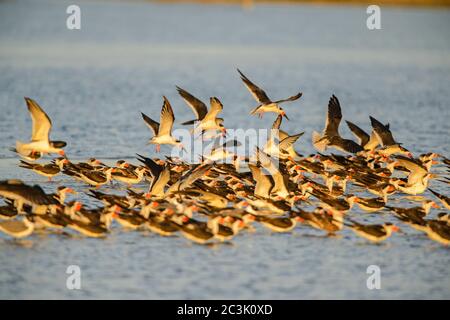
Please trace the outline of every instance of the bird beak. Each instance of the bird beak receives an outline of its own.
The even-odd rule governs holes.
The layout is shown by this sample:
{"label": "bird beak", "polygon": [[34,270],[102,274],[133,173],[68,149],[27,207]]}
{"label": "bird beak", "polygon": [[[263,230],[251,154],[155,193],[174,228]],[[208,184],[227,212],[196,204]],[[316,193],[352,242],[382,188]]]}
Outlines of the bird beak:
{"label": "bird beak", "polygon": [[282,115],[283,116],[289,121],[290,120],[286,114],[287,113],[283,112]]}
{"label": "bird beak", "polygon": [[64,156],[65,156],[65,154],[64,150],[60,150],[58,153],[59,155]]}
{"label": "bird beak", "polygon": [[432,207],[437,209],[441,208],[440,207],[437,203],[433,202]]}

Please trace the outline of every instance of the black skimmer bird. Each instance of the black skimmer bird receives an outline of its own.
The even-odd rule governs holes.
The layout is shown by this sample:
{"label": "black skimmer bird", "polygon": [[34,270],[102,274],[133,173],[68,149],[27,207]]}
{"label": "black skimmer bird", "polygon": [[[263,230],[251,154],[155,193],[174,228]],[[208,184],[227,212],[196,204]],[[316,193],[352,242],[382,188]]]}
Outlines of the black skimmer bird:
{"label": "black skimmer bird", "polygon": [[257,147],[256,148],[256,158],[261,164],[268,174],[270,174],[274,181],[273,186],[270,193],[271,198],[276,200],[280,200],[284,199],[290,195],[289,191],[286,186],[288,178],[282,174],[277,166],[271,158],[271,157]]}
{"label": "black skimmer bird", "polygon": [[[114,206],[114,205],[118,206],[122,208],[131,208],[132,206],[133,201],[130,201],[129,197],[110,194],[103,193],[99,191],[91,189],[90,188],[90,193],[88,194],[87,195],[92,197],[103,202],[105,206]],[[130,191],[132,190],[127,190]]]}
{"label": "black skimmer bird", "polygon": [[[264,152],[270,155],[280,159],[295,159],[298,155],[293,148],[293,146],[298,139],[305,133],[303,132],[290,136],[284,132],[282,135],[278,129],[272,129],[268,140],[264,147]],[[276,142],[278,139],[279,143]]]}
{"label": "black skimmer bird", "polygon": [[29,163],[25,161],[21,160],[20,161],[20,167],[32,170],[33,171],[40,175],[47,177],[50,182],[51,178],[60,173],[61,169],[58,165],[52,163],[43,165],[35,163]]}
{"label": "black skimmer bird", "polygon": [[406,168],[410,172],[406,182],[402,180],[396,180],[392,182],[399,191],[409,194],[415,195],[420,194],[426,191],[430,178],[434,177],[434,174],[429,173],[428,170],[419,163],[413,159],[408,158],[401,156],[395,156],[395,163]]}
{"label": "black skimmer bird", "polygon": [[170,180],[171,173],[170,172],[170,168],[168,164],[166,164],[163,166],[157,164],[156,162],[149,158],[142,156],[138,154],[138,160],[144,164],[149,170],[153,178],[148,191],[148,194],[154,197],[164,197],[165,191],[165,187]]}
{"label": "black skimmer bird", "polygon": [[23,219],[19,220],[14,220],[0,221],[0,231],[14,238],[23,238],[27,237],[33,233],[34,229],[34,222],[30,221],[28,217],[24,217]]}
{"label": "black skimmer bird", "polygon": [[76,231],[88,237],[98,238],[102,238],[107,236],[108,230],[107,228],[103,226],[98,224],[87,223],[77,220],[73,220],[73,219],[68,221],[67,226],[67,227]]}
{"label": "black skimmer bird", "polygon": [[301,221],[301,219],[297,216],[291,214],[289,217],[273,217],[255,216],[255,221],[259,222],[260,223],[265,227],[269,229],[274,232],[289,232],[293,230],[295,228],[297,221]]}
{"label": "black skimmer bird", "polygon": [[240,75],[242,80],[249,91],[255,99],[259,104],[259,105],[250,112],[251,115],[258,114],[261,118],[264,113],[269,112],[273,112],[279,114],[283,116],[288,120],[290,119],[287,116],[285,111],[279,106],[279,104],[290,101],[296,101],[302,96],[301,92],[297,94],[286,99],[278,100],[273,102],[262,89],[253,83],[238,69]]}
{"label": "black skimmer bird", "polygon": [[185,215],[180,215],[178,216],[173,216],[172,220],[178,227],[181,234],[186,238],[198,244],[206,244],[214,239],[214,235],[208,227],[206,222],[199,221],[192,219]]}
{"label": "black skimmer bird", "polygon": [[177,232],[179,231],[179,227],[176,223],[171,220],[171,217],[163,214],[153,214],[148,217],[148,218],[146,222],[146,227],[151,231],[162,236],[172,236]]}
{"label": "black skimmer bird", "polygon": [[432,207],[433,208],[439,208],[439,207],[434,201],[428,200],[424,200],[426,201],[423,201],[421,206],[419,206],[408,208],[399,207],[385,206],[388,209],[398,214],[408,215],[409,216],[413,215],[421,218],[425,218],[429,213]]}
{"label": "black skimmer bird", "polygon": [[298,218],[297,221],[310,226],[319,230],[326,231],[330,236],[341,230],[343,226],[342,214],[336,214],[328,211],[320,207],[316,208],[313,212],[309,212],[297,207],[293,214]]}
{"label": "black skimmer bird", "polygon": [[104,170],[100,171],[94,170],[87,170],[83,169],[79,170],[73,170],[72,168],[68,168],[63,171],[65,173],[76,177],[80,180],[90,185],[98,188],[99,187],[110,182],[111,178],[111,174],[114,172],[115,168],[108,168]]}
{"label": "black skimmer bird", "polygon": [[298,134],[298,138],[297,135],[290,136],[289,134],[282,130],[281,129],[282,116],[278,115],[272,126],[272,130],[277,130],[278,137],[279,141],[283,141],[285,139],[291,136],[290,140],[286,140],[285,145],[279,146],[279,148],[283,150],[283,153],[288,155],[291,159],[300,159],[301,157],[295,150],[293,146],[297,139],[302,136],[304,132]]}
{"label": "black skimmer bird", "polygon": [[450,210],[450,197],[448,197],[433,190],[429,188],[428,190],[439,199],[442,204],[443,204],[446,209]]}
{"label": "black skimmer bird", "polygon": [[131,171],[129,170],[119,170],[115,169],[111,174],[111,178],[117,181],[119,181],[128,185],[129,186],[140,183],[142,180],[147,169],[142,167],[143,168],[135,168],[137,169]]}
{"label": "black skimmer bird", "polygon": [[196,124],[194,131],[195,132],[199,130],[203,133],[210,130],[219,131],[224,135],[226,134],[226,129],[223,124],[223,119],[216,117],[223,111],[223,106],[219,99],[215,97],[210,97],[210,108],[209,112],[205,103],[195,97],[185,90],[177,86],[177,90],[181,97],[192,110],[196,116],[196,119],[182,123],[182,125],[187,125]]}
{"label": "black skimmer bird", "polygon": [[385,240],[391,236],[393,232],[396,232],[400,230],[399,228],[391,223],[364,225],[354,221],[348,220],[352,223],[345,223],[345,225],[354,231],[358,235],[372,242],[377,243]]}
{"label": "black skimmer bird", "polygon": [[25,184],[20,180],[8,180],[4,181],[0,181],[0,196],[14,201],[16,209],[20,213],[22,213],[23,205],[27,205],[32,206],[37,211],[37,207],[43,207],[43,211],[45,212],[48,206],[55,203],[54,199],[53,199],[46,194],[41,187],[37,185],[31,186]]}
{"label": "black skimmer bird", "polygon": [[358,144],[352,140],[342,138],[339,133],[339,126],[342,119],[342,114],[341,107],[339,101],[334,94],[330,99],[328,104],[328,108],[327,117],[324,130],[321,134],[315,131],[313,132],[312,141],[315,148],[321,152],[323,152],[328,147],[333,147],[340,151],[352,153],[357,153],[365,150]]}
{"label": "black skimmer bird", "polygon": [[[352,133],[359,139],[359,145],[364,148],[364,150],[372,151],[376,149],[376,148],[379,144],[379,142],[375,134],[374,130],[373,129],[370,135],[368,134],[362,129],[353,123],[349,121],[346,121],[347,124]],[[387,128],[389,128],[389,125],[386,125]]]}
{"label": "black skimmer bird", "polygon": [[237,219],[233,224],[233,228],[224,225],[224,218],[221,216],[217,216],[208,220],[207,225],[208,227],[214,235],[215,238],[222,242],[229,241],[239,232],[240,228],[244,226],[244,222],[241,220],[237,221]]}
{"label": "black skimmer bird", "polygon": [[174,183],[166,190],[165,195],[168,195],[172,193],[182,191],[189,187],[198,179],[205,176],[210,169],[211,169],[212,165],[208,164],[204,164],[206,165],[201,165],[193,168],[183,175],[179,180]]}
{"label": "black skimmer bird", "polygon": [[25,143],[18,141],[17,140],[15,150],[21,155],[29,157],[32,153],[38,152],[43,154],[48,153],[53,153],[61,155],[65,154],[62,148],[66,146],[66,142],[62,141],[51,141],[49,138],[49,134],[52,127],[52,123],[49,117],[35,101],[29,98],[25,97],[25,100],[33,122],[31,142]]}
{"label": "black skimmer bird", "polygon": [[378,149],[378,152],[386,156],[389,156],[396,153],[406,154],[408,157],[412,157],[412,154],[408,150],[401,146],[401,143],[396,142],[393,137],[392,133],[388,125],[384,125],[379,121],[371,116],[370,117],[371,123],[376,136],[379,142],[384,148]]}
{"label": "black skimmer bird", "polygon": [[273,186],[273,180],[270,175],[266,175],[259,166],[251,164],[247,165],[251,171],[254,181],[255,179],[254,195],[260,197],[265,198],[269,198],[271,190],[272,190]]}
{"label": "black skimmer bird", "polygon": [[216,139],[208,155],[203,156],[204,163],[206,161],[210,163],[213,162],[226,161],[232,158],[235,160],[238,158],[235,152],[230,150],[229,148],[233,148],[241,146],[241,143],[235,139],[226,141],[221,144],[221,141],[218,139]]}
{"label": "black skimmer bird", "polygon": [[427,222],[427,227],[425,231],[430,239],[445,245],[447,246],[450,245],[450,226],[446,221],[434,220],[430,220],[428,221]]}
{"label": "black skimmer bird", "polygon": [[150,144],[156,144],[156,151],[159,152],[161,144],[174,145],[183,148],[181,141],[180,141],[172,136],[172,130],[175,118],[173,110],[167,98],[163,95],[163,100],[164,100],[160,116],[160,123],[153,120],[149,117],[143,113],[141,113],[144,120],[147,125],[152,131],[154,135],[148,142]]}
{"label": "black skimmer bird", "polygon": [[116,205],[113,210],[112,217],[114,219],[123,227],[127,229],[135,230],[139,228],[144,225],[147,221],[147,219],[146,219],[137,213],[137,212],[129,210],[125,210],[120,207]]}
{"label": "black skimmer bird", "polygon": [[370,198],[356,197],[355,202],[359,207],[365,211],[370,212],[376,212],[381,210],[386,207],[386,203],[383,198],[380,197],[376,198]]}

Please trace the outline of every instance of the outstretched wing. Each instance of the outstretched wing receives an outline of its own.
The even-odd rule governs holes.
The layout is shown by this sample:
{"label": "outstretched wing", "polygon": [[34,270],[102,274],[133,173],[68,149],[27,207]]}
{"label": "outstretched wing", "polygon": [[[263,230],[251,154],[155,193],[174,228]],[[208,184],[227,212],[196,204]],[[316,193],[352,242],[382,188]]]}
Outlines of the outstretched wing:
{"label": "outstretched wing", "polygon": [[185,90],[177,86],[177,90],[180,95],[186,103],[193,111],[195,114],[197,118],[197,120],[201,120],[205,117],[208,112],[207,107],[204,103],[189,93]]}
{"label": "outstretched wing", "polygon": [[300,93],[297,94],[288,98],[280,100],[275,101],[276,104],[285,102],[298,100],[302,95],[301,91]]}
{"label": "outstretched wing", "polygon": [[349,121],[346,121],[347,124],[349,128],[355,136],[356,137],[359,139],[359,143],[361,146],[365,146],[369,141],[370,140],[370,136],[363,130],[359,127],[353,123]]}
{"label": "outstretched wing", "polygon": [[379,140],[380,143],[384,146],[388,146],[397,144],[394,139],[390,130],[389,127],[384,125],[376,119],[371,116],[370,117],[371,123],[376,135]]}
{"label": "outstretched wing", "polygon": [[279,130],[281,126],[282,120],[282,115],[278,115],[272,126],[272,129],[277,129]]}
{"label": "outstretched wing", "polygon": [[242,80],[249,91],[258,102],[262,104],[267,104],[271,103],[271,101],[265,92],[260,88],[253,83],[238,69],[237,70],[240,75]]}
{"label": "outstretched wing", "polygon": [[219,113],[223,110],[223,106],[219,99],[215,97],[211,97],[210,99],[210,103],[211,107],[209,112],[208,112],[204,118],[205,119],[212,121],[215,121],[216,118]]}
{"label": "outstretched wing", "polygon": [[32,119],[32,141],[49,141],[49,135],[52,125],[51,121],[47,114],[43,110],[35,101],[25,96],[25,100]]}
{"label": "outstretched wing", "polygon": [[150,158],[138,154],[136,155],[140,158],[136,158],[145,165],[150,171],[153,177],[157,177],[164,168],[164,167],[159,165],[154,161]]}
{"label": "outstretched wing", "polygon": [[167,98],[163,96],[164,101],[160,117],[160,126],[159,135],[166,135],[170,136],[175,118],[172,107],[171,107],[170,103]]}
{"label": "outstretched wing", "polygon": [[304,133],[305,132],[301,132],[301,133],[295,135],[289,136],[283,139],[279,144],[279,149],[281,150],[285,150],[292,146]]}
{"label": "outstretched wing", "polygon": [[342,117],[341,109],[339,101],[335,95],[332,95],[332,96],[329,101],[327,117],[325,126],[324,135],[330,137],[337,136],[339,135],[338,130]]}
{"label": "outstretched wing", "polygon": [[155,121],[143,113],[141,112],[142,117],[146,124],[152,131],[155,136],[158,135],[159,129],[159,123]]}

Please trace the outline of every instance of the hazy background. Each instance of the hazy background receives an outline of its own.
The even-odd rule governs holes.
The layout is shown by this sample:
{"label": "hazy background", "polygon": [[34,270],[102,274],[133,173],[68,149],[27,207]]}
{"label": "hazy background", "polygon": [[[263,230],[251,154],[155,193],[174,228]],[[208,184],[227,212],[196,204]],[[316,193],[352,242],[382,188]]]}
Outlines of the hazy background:
{"label": "hazy background", "polygon": [[[28,96],[38,101],[54,121],[52,138],[69,142],[66,150],[69,158],[82,159],[94,156],[111,163],[118,158],[133,159],[136,152],[154,156],[153,147],[145,145],[151,133],[140,118],[140,110],[158,119],[163,95],[167,95],[174,109],[177,123],[192,119],[193,113],[176,94],[175,85],[183,87],[205,101],[211,96],[218,96],[224,104],[225,125],[229,128],[269,127],[274,116],[267,116],[262,120],[247,114],[256,103],[243,85],[236,71],[237,66],[274,99],[287,97],[299,91],[305,93],[300,100],[284,107],[292,121],[283,121],[283,129],[292,133],[307,131],[295,146],[301,153],[313,152],[310,140],[311,132],[323,128],[328,99],[333,93],[339,97],[345,117],[369,131],[369,114],[389,123],[396,138],[415,154],[434,151],[449,155],[450,13],[448,9],[381,7],[382,30],[367,30],[365,6],[259,4],[246,11],[239,5],[217,5],[128,2],[75,1],[81,8],[81,30],[67,30],[66,25],[66,7],[74,2],[52,1],[0,1],[0,159],[0,179],[20,178],[29,183],[39,183],[49,192],[62,183],[82,190],[86,189],[61,175],[54,184],[46,184],[43,178],[18,167],[16,156],[8,150],[19,139],[29,139],[31,123],[23,97]],[[0,244],[0,298],[275,298],[450,298],[449,250],[406,228],[407,235],[394,236],[383,246],[369,245],[346,230],[341,238],[326,238],[306,227],[298,227],[294,234],[271,235],[266,231],[238,236],[231,245],[209,248],[189,244],[182,238],[163,238],[146,233],[127,233],[117,229],[105,240],[65,238],[57,235],[33,236],[27,246],[14,244],[2,237]],[[65,288],[66,269],[69,264],[81,265],[83,272],[83,291],[70,291]],[[377,263],[382,269],[382,290],[369,291],[366,287],[366,267]],[[391,219],[387,216],[365,215],[361,221],[379,222]],[[441,183],[432,187],[449,194]],[[344,123],[341,134],[351,137]],[[89,206],[99,204],[84,198]]]}

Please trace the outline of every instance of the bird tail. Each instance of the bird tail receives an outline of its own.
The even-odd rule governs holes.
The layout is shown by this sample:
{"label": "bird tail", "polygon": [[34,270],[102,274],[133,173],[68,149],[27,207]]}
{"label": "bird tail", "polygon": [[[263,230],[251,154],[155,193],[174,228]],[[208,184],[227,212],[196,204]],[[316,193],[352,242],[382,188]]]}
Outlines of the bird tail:
{"label": "bird tail", "polygon": [[320,152],[322,152],[326,150],[327,142],[328,144],[328,139],[325,138],[321,136],[321,134],[316,131],[313,131],[312,136],[312,142],[314,147]]}

